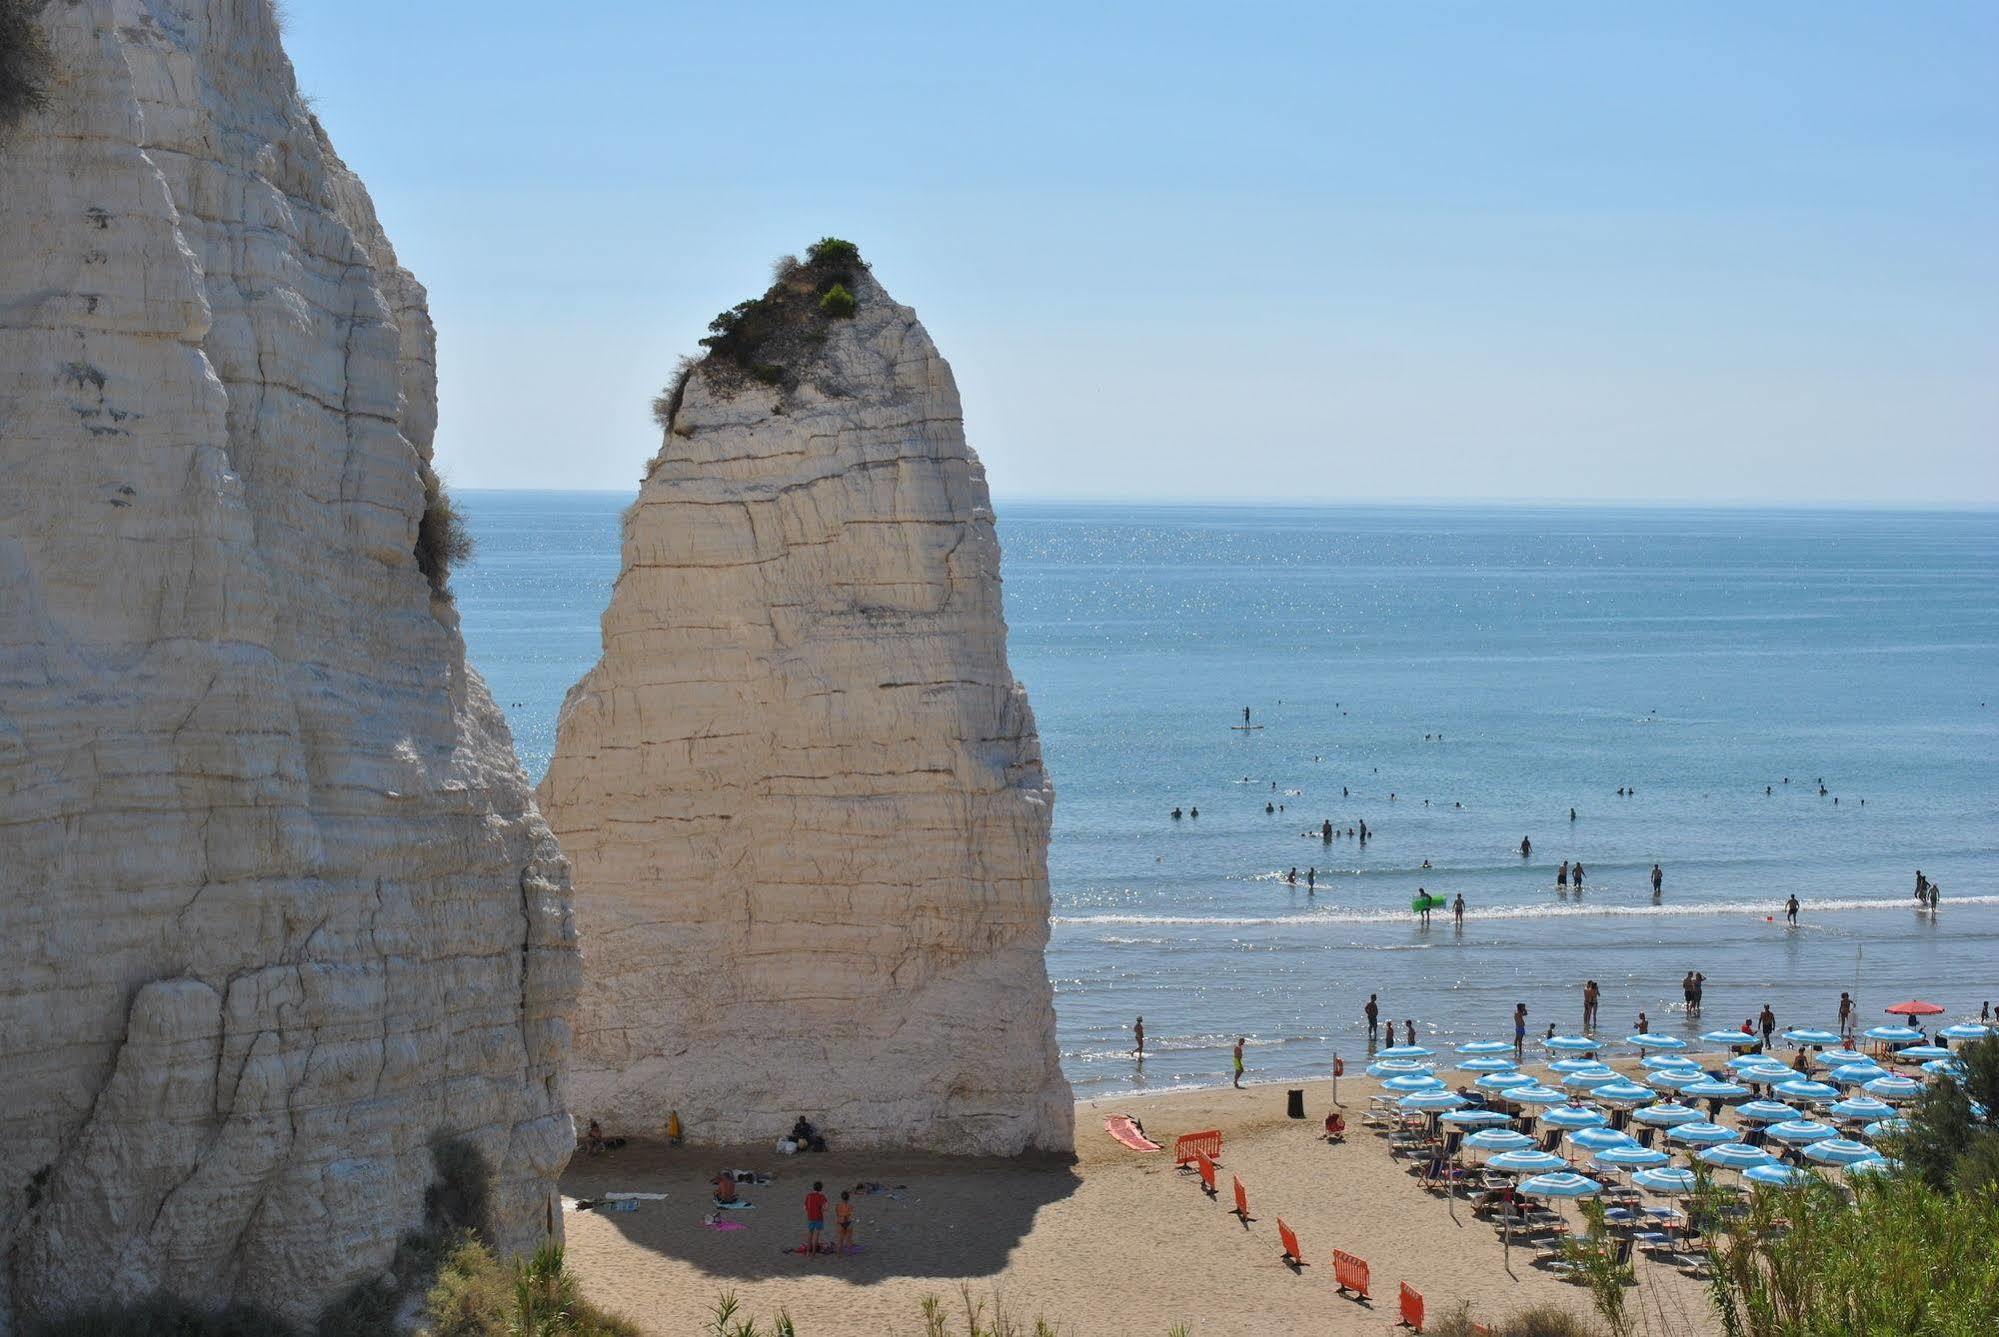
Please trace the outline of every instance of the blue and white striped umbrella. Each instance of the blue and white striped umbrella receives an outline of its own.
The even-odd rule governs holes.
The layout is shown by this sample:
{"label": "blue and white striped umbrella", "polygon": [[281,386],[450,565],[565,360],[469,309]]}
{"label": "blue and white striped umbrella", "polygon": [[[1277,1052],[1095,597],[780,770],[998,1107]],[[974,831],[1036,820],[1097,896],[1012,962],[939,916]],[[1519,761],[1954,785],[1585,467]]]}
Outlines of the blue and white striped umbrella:
{"label": "blue and white striped umbrella", "polygon": [[1529,1087],[1538,1086],[1538,1080],[1527,1074],[1512,1070],[1481,1075],[1472,1084],[1487,1091],[1502,1091],[1515,1087]]}
{"label": "blue and white striped umbrella", "polygon": [[1419,1045],[1403,1045],[1401,1046],[1391,1046],[1377,1050],[1375,1056],[1379,1060],[1415,1059],[1431,1057],[1435,1051]]}
{"label": "blue and white striped umbrella", "polygon": [[1513,1047],[1508,1042],[1497,1040],[1471,1041],[1456,1046],[1456,1054],[1471,1056],[1486,1056],[1507,1054],[1512,1052]]}
{"label": "blue and white striped umbrella", "polygon": [[1773,1066],[1783,1068],[1788,1075],[1794,1071],[1787,1066],[1776,1062],[1766,1055],[1758,1053],[1735,1055],[1726,1061],[1726,1066],[1733,1070]]}
{"label": "blue and white striped umbrella", "polygon": [[1626,1042],[1642,1050],[1678,1051],[1687,1048],[1687,1042],[1679,1038],[1666,1035],[1646,1033],[1626,1036]]}
{"label": "blue and white striped umbrella", "polygon": [[1515,1086],[1501,1093],[1501,1098],[1514,1103],[1525,1104],[1558,1105],[1566,1104],[1570,1097],[1568,1093],[1556,1089],[1535,1085],[1537,1086]]}
{"label": "blue and white striped umbrella", "polygon": [[1737,1031],[1718,1030],[1708,1032],[1699,1037],[1702,1043],[1727,1048],[1750,1048],[1758,1044],[1757,1036]]}
{"label": "blue and white striped umbrella", "polygon": [[1369,1065],[1365,1070],[1368,1076],[1381,1079],[1410,1074],[1428,1075],[1432,1072],[1429,1066],[1412,1060],[1388,1060]]}
{"label": "blue and white striped umbrella", "polygon": [[1540,1043],[1542,1048],[1552,1051],[1571,1053],[1592,1053],[1603,1047],[1597,1040],[1585,1036],[1567,1035],[1558,1035],[1544,1039]]}
{"label": "blue and white striped umbrella", "polygon": [[1947,1075],[1962,1081],[1968,1074],[1968,1068],[1962,1059],[1953,1057],[1948,1059],[1935,1059],[1920,1064],[1921,1070],[1934,1075]]}
{"label": "blue and white striped umbrella", "polygon": [[1776,1084],[1774,1089],[1776,1094],[1793,1099],[1815,1102],[1835,1100],[1842,1094],[1838,1088],[1822,1082],[1800,1078]]}
{"label": "blue and white striped umbrella", "polygon": [[1631,1177],[1633,1185],[1648,1192],[1658,1195],[1673,1195],[1691,1192],[1697,1185],[1697,1178],[1692,1171],[1683,1167],[1659,1167],[1639,1171]]}
{"label": "blue and white striped umbrella", "polygon": [[1758,1100],[1745,1103],[1736,1109],[1737,1116],[1748,1121],[1762,1123],[1774,1123],[1801,1118],[1801,1111],[1785,1103],[1769,1100]]}
{"label": "blue and white striped umbrella", "polygon": [[1891,1075],[1889,1071],[1871,1062],[1849,1064],[1833,1069],[1830,1075],[1832,1080],[1842,1085],[1860,1085],[1877,1078]]}
{"label": "blue and white striped umbrella", "polygon": [[1576,1129],[1602,1127],[1608,1123],[1608,1116],[1599,1110],[1578,1106],[1561,1105],[1550,1109],[1538,1116],[1541,1123],[1549,1128]]}
{"label": "blue and white striped umbrella", "polygon": [[1798,1119],[1772,1124],[1765,1131],[1771,1139],[1790,1144],[1804,1144],[1837,1138],[1838,1130],[1827,1123],[1806,1119]]}
{"label": "blue and white striped umbrella", "polygon": [[1907,1061],[1918,1062],[1937,1059],[1945,1059],[1952,1056],[1952,1051],[1948,1047],[1932,1044],[1918,1044],[1906,1046],[1893,1052],[1893,1059],[1898,1062]]}
{"label": "blue and white striped umbrella", "polygon": [[1470,1134],[1464,1139],[1464,1145],[1473,1150],[1496,1153],[1534,1149],[1536,1144],[1533,1138],[1525,1134],[1508,1129],[1490,1128]]}
{"label": "blue and white striped umbrella", "polygon": [[1885,1101],[1894,1102],[1914,1099],[1923,1089],[1922,1084],[1906,1077],[1892,1075],[1867,1081],[1863,1087],[1865,1091]]}
{"label": "blue and white striped umbrella", "polygon": [[1496,1111],[1481,1109],[1458,1109],[1440,1115],[1440,1122],[1462,1128],[1486,1128],[1502,1126],[1512,1122],[1507,1116]]}
{"label": "blue and white striped umbrella", "polygon": [[1664,1090],[1676,1090],[1690,1083],[1707,1080],[1707,1074],[1696,1068],[1677,1069],[1657,1069],[1643,1078],[1645,1085]]}
{"label": "blue and white striped umbrella", "polygon": [[1987,1038],[1995,1033],[1994,1028],[1982,1023],[1957,1023],[1943,1028],[1937,1033],[1940,1037],[1952,1040],[1961,1040],[1966,1041]]}
{"label": "blue and white striped umbrella", "polygon": [[1671,1158],[1668,1152],[1633,1144],[1609,1147],[1594,1154],[1597,1162],[1620,1169],[1640,1169],[1668,1164]]}
{"label": "blue and white striped umbrella", "polygon": [[1782,1038],[1798,1046],[1813,1046],[1836,1045],[1841,1043],[1842,1037],[1837,1033],[1820,1029],[1805,1028],[1785,1031]]}
{"label": "blue and white striped umbrella", "polygon": [[1891,1173],[1901,1168],[1901,1162],[1896,1159],[1883,1156],[1868,1160],[1854,1162],[1845,1168],[1848,1176]]}
{"label": "blue and white striped umbrella", "polygon": [[1876,1157],[1879,1153],[1865,1143],[1845,1138],[1835,1138],[1824,1140],[1805,1146],[1801,1153],[1806,1159],[1825,1164],[1844,1166]]}
{"label": "blue and white striped umbrella", "polygon": [[1433,1113],[1459,1109],[1470,1103],[1464,1097],[1450,1091],[1426,1091],[1402,1097],[1397,1103],[1399,1109],[1410,1112]]}
{"label": "blue and white striped umbrella", "polygon": [[1864,1126],[1861,1131],[1864,1137],[1877,1140],[1887,1137],[1899,1136],[1909,1131],[1911,1125],[1907,1119],[1898,1116],[1875,1121]]}
{"label": "blue and white striped umbrella", "polygon": [[1422,1074],[1405,1073],[1392,1076],[1381,1082],[1384,1089],[1400,1093],[1412,1093],[1445,1089],[1445,1083],[1436,1077]]}
{"label": "blue and white striped umbrella", "polygon": [[1700,1065],[1697,1060],[1680,1054],[1648,1055],[1640,1060],[1640,1066],[1648,1070],[1700,1070]]}
{"label": "blue and white striped umbrella", "polygon": [[1600,1071],[1582,1071],[1566,1073],[1562,1076],[1560,1084],[1565,1088],[1580,1090],[1588,1090],[1616,1082],[1620,1080],[1616,1073],[1607,1069]]}
{"label": "blue and white striped umbrella", "polygon": [[1668,1128],[1690,1123],[1703,1121],[1703,1117],[1698,1110],[1676,1102],[1663,1102],[1633,1111],[1632,1119],[1649,1125]]}
{"label": "blue and white striped umbrella", "polygon": [[1771,1084],[1792,1079],[1801,1075],[1787,1066],[1779,1063],[1760,1062],[1741,1066],[1735,1070],[1737,1079],[1755,1084]]}
{"label": "blue and white striped umbrella", "polygon": [[1684,1084],[1677,1088],[1680,1095],[1687,1098],[1707,1100],[1730,1100],[1750,1096],[1750,1090],[1741,1084],[1706,1078],[1697,1081]]}
{"label": "blue and white striped umbrella", "polygon": [[1454,1065],[1460,1071],[1479,1073],[1514,1071],[1517,1066],[1513,1059],[1499,1057],[1473,1057],[1463,1059]]}
{"label": "blue and white striped umbrella", "polygon": [[1876,1098],[1865,1095],[1856,1095],[1830,1105],[1827,1112],[1837,1118],[1851,1120],[1873,1120],[1894,1117],[1894,1107]]}
{"label": "blue and white striped umbrella", "polygon": [[1698,1120],[1684,1123],[1669,1130],[1667,1136],[1669,1140],[1688,1145],[1718,1145],[1736,1141],[1738,1137],[1737,1131],[1706,1120]]}
{"label": "blue and white striped umbrella", "polygon": [[1637,1145],[1634,1139],[1628,1134],[1605,1127],[1598,1126],[1575,1129],[1567,1134],[1567,1140],[1570,1144],[1592,1152],[1599,1152],[1611,1148]]}
{"label": "blue and white striped umbrella", "polygon": [[1487,1162],[1488,1169],[1504,1173],[1535,1174],[1566,1169],[1567,1163],[1562,1157],[1535,1149],[1524,1149],[1503,1152],[1490,1158]]}
{"label": "blue and white striped umbrella", "polygon": [[1768,1163],[1748,1168],[1742,1175],[1747,1182],[1764,1187],[1793,1187],[1809,1181],[1812,1177],[1809,1172],[1796,1167],[1773,1163]]}
{"label": "blue and white striped umbrella", "polygon": [[1922,1030],[1907,1026],[1884,1025],[1868,1029],[1864,1034],[1870,1038],[1890,1043],[1909,1042],[1919,1042],[1924,1038]]}
{"label": "blue and white striped umbrella", "polygon": [[1706,1164],[1722,1169],[1745,1170],[1754,1166],[1770,1164],[1777,1159],[1769,1152],[1742,1142],[1732,1141],[1709,1146],[1696,1153],[1696,1158]]}
{"label": "blue and white striped umbrella", "polygon": [[1590,1093],[1595,1100],[1627,1105],[1650,1102],[1657,1093],[1644,1086],[1621,1078],[1597,1087]]}
{"label": "blue and white striped umbrella", "polygon": [[1595,1195],[1602,1191],[1602,1187],[1596,1180],[1571,1172],[1561,1171],[1537,1175],[1520,1182],[1515,1190],[1517,1196],[1545,1198],[1581,1198]]}
{"label": "blue and white striped umbrella", "polygon": [[1555,1073],[1564,1074],[1579,1072],[1613,1072],[1610,1068],[1599,1060],[1591,1058],[1570,1058],[1553,1061],[1547,1064],[1550,1071]]}
{"label": "blue and white striped umbrella", "polygon": [[1835,1069],[1846,1064],[1869,1062],[1867,1056],[1849,1049],[1822,1051],[1811,1056],[1811,1060],[1814,1064]]}

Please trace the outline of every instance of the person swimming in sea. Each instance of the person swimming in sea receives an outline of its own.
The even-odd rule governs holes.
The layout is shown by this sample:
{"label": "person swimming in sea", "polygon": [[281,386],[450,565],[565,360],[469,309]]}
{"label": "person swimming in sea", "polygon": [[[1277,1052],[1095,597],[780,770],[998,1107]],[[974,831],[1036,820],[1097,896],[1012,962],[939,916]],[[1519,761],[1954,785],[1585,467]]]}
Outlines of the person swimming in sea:
{"label": "person swimming in sea", "polygon": [[1316,871],[1315,866],[1308,868],[1307,879],[1308,893],[1315,891]]}
{"label": "person swimming in sea", "polygon": [[1332,840],[1333,834],[1332,827],[1329,819],[1323,819],[1321,829],[1321,838],[1323,843],[1328,843]]}
{"label": "person swimming in sea", "polygon": [[1520,855],[1523,859],[1531,857],[1531,849],[1532,851],[1531,839],[1524,836],[1519,848]]}

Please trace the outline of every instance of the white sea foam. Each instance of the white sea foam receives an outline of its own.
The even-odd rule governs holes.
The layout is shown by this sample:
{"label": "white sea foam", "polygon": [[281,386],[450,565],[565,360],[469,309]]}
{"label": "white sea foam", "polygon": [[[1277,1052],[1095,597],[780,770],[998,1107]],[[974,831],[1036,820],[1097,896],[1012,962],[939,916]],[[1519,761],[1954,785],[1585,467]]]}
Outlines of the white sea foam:
{"label": "white sea foam", "polygon": [[[1585,902],[1467,909],[1466,920],[1525,920],[1558,918],[1669,917],[1750,917],[1758,920],[1781,913],[1781,899],[1767,898],[1757,900],[1653,905],[1608,905]],[[1338,909],[1279,916],[1206,916],[1133,914],[1057,915],[1051,920],[1056,925],[1086,927],[1140,926],[1206,927],[1307,926],[1317,924],[1383,923],[1412,920],[1411,912],[1399,906],[1376,909]],[[1904,910],[1913,915],[1919,913],[1910,898],[1857,898],[1808,901],[1800,907],[1806,920],[1830,913]],[[1967,895],[1946,901],[1944,920],[1951,905],[1999,906],[1999,895]],[[1432,922],[1448,918],[1448,911],[1435,911]]]}

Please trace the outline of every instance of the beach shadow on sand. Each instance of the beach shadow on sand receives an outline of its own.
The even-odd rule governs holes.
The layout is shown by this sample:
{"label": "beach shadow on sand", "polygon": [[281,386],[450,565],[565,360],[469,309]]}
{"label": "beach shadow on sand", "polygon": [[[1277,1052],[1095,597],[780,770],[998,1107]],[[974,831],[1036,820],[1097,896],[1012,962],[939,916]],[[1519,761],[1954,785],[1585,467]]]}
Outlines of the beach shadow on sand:
{"label": "beach shadow on sand", "polygon": [[[966,1278],[1000,1272],[1042,1208],[1071,1196],[1081,1184],[1070,1157],[960,1158],[908,1153],[835,1152],[784,1156],[768,1147],[670,1147],[637,1140],[609,1153],[574,1156],[560,1183],[565,1200],[598,1199],[608,1192],[665,1192],[665,1201],[642,1201],[635,1210],[594,1212],[637,1249],[686,1262],[717,1278],[748,1281],[821,1272],[859,1285],[910,1277]],[[843,1189],[851,1194],[859,1253],[833,1256],[785,1253],[805,1241],[803,1200],[814,1181],[824,1182],[827,1197],[836,1203]],[[701,1224],[713,1211],[709,1183],[724,1168],[767,1173],[771,1183],[740,1185],[740,1196],[756,1207],[720,1214],[742,1230],[718,1231]],[[887,1193],[859,1192],[862,1183],[883,1185]],[[826,1235],[831,1243],[834,1213],[828,1208]]]}

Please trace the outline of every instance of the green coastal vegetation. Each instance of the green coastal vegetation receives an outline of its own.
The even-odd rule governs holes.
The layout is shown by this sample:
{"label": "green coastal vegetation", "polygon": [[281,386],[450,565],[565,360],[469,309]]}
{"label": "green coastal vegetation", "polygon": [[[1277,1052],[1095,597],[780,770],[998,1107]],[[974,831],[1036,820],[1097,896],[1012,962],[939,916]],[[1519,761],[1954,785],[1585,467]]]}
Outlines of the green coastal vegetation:
{"label": "green coastal vegetation", "polygon": [[853,241],[824,236],[807,248],[804,260],[788,254],[773,262],[772,283],[763,294],[723,311],[708,324],[709,334],[699,341],[707,354],[682,359],[671,382],[652,402],[653,417],[662,429],[672,432],[689,378],[699,370],[725,388],[749,382],[783,388],[795,385],[826,338],[826,321],[853,318],[859,305],[852,288],[859,273],[869,268]]}

